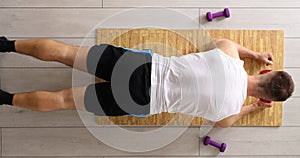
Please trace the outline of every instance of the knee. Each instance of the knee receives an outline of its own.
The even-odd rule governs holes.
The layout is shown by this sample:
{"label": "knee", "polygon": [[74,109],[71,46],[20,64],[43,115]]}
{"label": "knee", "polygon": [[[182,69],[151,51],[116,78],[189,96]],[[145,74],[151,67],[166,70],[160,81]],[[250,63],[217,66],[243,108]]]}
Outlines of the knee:
{"label": "knee", "polygon": [[62,108],[66,110],[69,109],[75,109],[75,105],[72,91],[71,89],[67,89],[69,90],[64,90],[60,92],[59,91],[62,100],[63,106]]}
{"label": "knee", "polygon": [[[45,61],[56,61],[60,62],[61,60],[65,60],[65,59],[67,55],[69,50],[71,50],[71,46],[61,43],[58,42],[54,40],[48,39],[41,39],[36,42],[36,46],[39,47],[41,47],[51,52],[46,55],[40,55],[40,58]],[[40,53],[39,51],[38,53]]]}
{"label": "knee", "polygon": [[61,45],[55,49],[58,49],[55,51],[59,53],[52,54],[54,55],[54,61],[55,61],[66,64],[67,65],[73,67],[73,65],[77,56],[77,52],[79,51],[79,47],[75,46],[67,45],[63,44],[59,44]]}

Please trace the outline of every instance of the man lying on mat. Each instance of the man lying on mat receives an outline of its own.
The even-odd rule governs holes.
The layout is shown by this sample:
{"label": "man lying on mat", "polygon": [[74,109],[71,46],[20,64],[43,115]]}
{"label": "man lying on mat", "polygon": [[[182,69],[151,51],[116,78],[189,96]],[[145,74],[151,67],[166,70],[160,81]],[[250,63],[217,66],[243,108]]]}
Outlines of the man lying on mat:
{"label": "man lying on mat", "polygon": [[[228,127],[245,115],[258,109],[271,107],[273,103],[268,103],[260,101],[247,106],[242,107],[247,95],[273,101],[284,101],[291,96],[294,90],[294,84],[290,75],[283,71],[273,71],[268,73],[256,75],[248,75],[243,67],[244,61],[240,60],[240,57],[246,57],[255,59],[265,64],[273,65],[273,54],[268,52],[260,53],[252,51],[227,39],[219,39],[215,41],[216,48],[205,52],[188,54],[178,57],[164,57],[149,50],[140,50],[124,48],[105,44],[97,45],[90,48],[82,48],[65,44],[47,39],[19,40],[13,41],[8,40],[4,37],[0,37],[0,52],[17,52],[21,54],[32,56],[44,61],[56,61],[94,75],[108,81],[116,80],[123,81],[121,73],[130,72],[127,68],[136,68],[132,73],[123,75],[130,76],[125,86],[130,95],[123,95],[120,89],[121,95],[115,93],[113,82],[98,83],[83,87],[79,87],[62,90],[54,92],[40,91],[13,94],[0,90],[0,105],[7,104],[38,111],[50,111],[70,109],[75,109],[74,94],[76,93],[77,101],[75,106],[79,109],[88,111],[98,115],[117,116],[130,115],[140,117],[145,117],[149,115],[165,112],[173,113],[178,112],[195,116],[200,116],[212,121],[216,122],[215,127]],[[142,108],[138,108],[128,103],[122,103],[122,100],[131,100]],[[119,68],[121,70],[115,76],[113,71],[118,72]],[[136,67],[137,61],[142,64]],[[123,65],[119,60],[123,58]],[[74,64],[75,58],[77,62],[79,64]]]}

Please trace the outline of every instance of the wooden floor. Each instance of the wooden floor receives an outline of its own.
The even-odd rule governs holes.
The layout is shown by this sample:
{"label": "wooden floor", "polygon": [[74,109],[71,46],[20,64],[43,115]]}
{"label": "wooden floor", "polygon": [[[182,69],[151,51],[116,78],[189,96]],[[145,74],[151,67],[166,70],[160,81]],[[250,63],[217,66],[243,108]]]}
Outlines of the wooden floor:
{"label": "wooden floor", "polygon": [[[117,12],[134,7],[169,7],[190,17],[196,23],[190,23],[175,16],[169,16],[160,12],[150,13],[140,21],[128,21],[126,15],[108,27],[133,27],[148,23],[146,18],[162,19],[161,27],[184,29],[198,28],[213,29],[280,29],[285,30],[285,70],[291,73],[296,83],[296,90],[293,97],[283,104],[283,127],[270,128],[262,127],[234,127],[226,129],[214,129],[210,134],[214,139],[226,142],[229,147],[225,153],[220,153],[215,149],[202,146],[202,141],[197,138],[199,128],[190,128],[180,137],[176,141],[165,147],[154,151],[143,153],[130,153],[114,149],[99,141],[90,134],[83,125],[76,111],[64,111],[45,113],[40,113],[6,106],[0,108],[1,148],[1,156],[6,157],[131,157],[210,157],[216,156],[233,158],[238,157],[248,158],[253,157],[300,157],[300,90],[298,86],[300,82],[300,19],[300,1],[291,0],[279,1],[262,0],[242,1],[230,0],[226,1],[222,0],[213,1],[209,0],[163,0],[87,0],[83,1],[79,0],[0,0],[0,35],[5,35],[12,39],[43,38],[50,38],[71,44],[79,45],[91,28],[102,20],[113,15]],[[61,64],[42,62],[32,58],[15,54],[0,54],[0,72],[1,88],[13,92],[22,92],[36,90],[57,90],[70,87],[72,83],[72,70]],[[204,19],[206,11],[218,11],[226,6],[231,8],[232,18],[224,20],[217,20],[211,23],[206,23]],[[85,44],[95,44],[95,36],[90,36]],[[146,11],[151,8],[142,8]]]}

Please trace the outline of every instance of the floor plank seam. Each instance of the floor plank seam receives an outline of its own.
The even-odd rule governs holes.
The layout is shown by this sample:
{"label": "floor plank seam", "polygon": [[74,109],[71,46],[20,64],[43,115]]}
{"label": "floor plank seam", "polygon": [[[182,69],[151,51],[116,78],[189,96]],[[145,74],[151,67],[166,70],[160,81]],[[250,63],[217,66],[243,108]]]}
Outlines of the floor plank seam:
{"label": "floor plank seam", "polygon": [[[206,6],[202,7],[192,6],[187,6],[183,7],[177,6],[161,6],[157,5],[149,6],[116,6],[105,6],[104,4],[103,8],[106,9],[120,9],[125,8],[123,9],[138,8],[155,8],[159,7],[163,8],[178,9],[195,9],[199,8],[204,9],[217,9],[222,8],[221,6],[217,7],[219,6],[210,7]],[[271,9],[269,10],[275,9],[300,9],[300,5],[299,7],[264,7],[256,6],[250,7],[246,6],[226,6],[229,7],[232,9],[265,9]]]}
{"label": "floor plank seam", "polygon": [[0,9],[102,9],[102,7],[101,6],[97,7],[93,6],[87,7],[89,6],[84,7],[80,6],[76,7],[77,6],[72,6],[68,7],[64,6],[60,7],[61,6],[55,6],[51,7],[47,6],[48,7],[44,6],[35,6],[37,7],[24,6],[16,7],[18,6],[8,7],[10,6],[4,7],[6,6],[2,7],[4,6],[0,7]]}

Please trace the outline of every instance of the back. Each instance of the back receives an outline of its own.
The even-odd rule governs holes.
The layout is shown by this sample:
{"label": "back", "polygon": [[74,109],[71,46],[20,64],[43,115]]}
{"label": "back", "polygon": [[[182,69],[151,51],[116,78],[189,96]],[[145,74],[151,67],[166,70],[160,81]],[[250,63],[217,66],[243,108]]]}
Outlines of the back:
{"label": "back", "polygon": [[230,57],[221,50],[217,48],[212,51],[202,53],[203,57],[205,58],[206,62],[209,66],[210,72],[213,81],[213,93],[210,104],[209,109],[203,116],[208,119],[212,121],[219,121],[225,118],[235,114],[239,113],[243,104],[246,99],[247,95],[247,74],[244,68],[244,61]]}
{"label": "back", "polygon": [[[219,49],[215,49],[205,52],[188,54],[183,56],[166,58],[156,54],[153,57],[153,68],[151,75],[152,80],[151,81],[151,114],[155,113],[166,112],[173,113],[178,112],[195,116],[200,116],[212,121],[218,121],[222,119],[238,112],[246,97],[247,83],[247,75],[243,67],[243,61],[231,58],[231,57],[225,54]],[[154,86],[159,84],[152,82],[160,79],[159,88]],[[159,101],[154,98],[160,98]]]}

